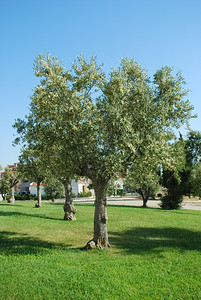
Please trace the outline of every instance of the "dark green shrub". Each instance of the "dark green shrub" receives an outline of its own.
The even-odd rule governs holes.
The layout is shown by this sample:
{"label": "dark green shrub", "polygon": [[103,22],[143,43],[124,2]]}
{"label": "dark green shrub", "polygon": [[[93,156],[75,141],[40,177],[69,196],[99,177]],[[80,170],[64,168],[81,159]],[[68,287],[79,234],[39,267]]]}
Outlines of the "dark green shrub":
{"label": "dark green shrub", "polygon": [[50,195],[46,194],[42,194],[44,195],[41,195],[41,199],[43,200],[47,200],[51,199]]}
{"label": "dark green shrub", "polygon": [[89,191],[90,192],[84,192],[78,193],[78,197],[82,198],[83,197],[91,197],[92,195],[93,194]]}
{"label": "dark green shrub", "polygon": [[29,195],[29,199],[32,200],[37,200],[37,196],[35,195],[31,195],[33,194]]}
{"label": "dark green shrub", "polygon": [[15,194],[15,200],[29,200],[29,194]]}
{"label": "dark green shrub", "polygon": [[6,200],[9,201],[11,197],[11,195],[9,194],[7,195],[6,196]]}
{"label": "dark green shrub", "polygon": [[164,209],[176,209],[180,208],[181,204],[183,200],[183,197],[180,190],[179,183],[179,179],[173,174],[175,173],[171,173],[169,178],[167,179],[166,184],[167,190],[167,194],[161,198],[161,204],[160,206]]}

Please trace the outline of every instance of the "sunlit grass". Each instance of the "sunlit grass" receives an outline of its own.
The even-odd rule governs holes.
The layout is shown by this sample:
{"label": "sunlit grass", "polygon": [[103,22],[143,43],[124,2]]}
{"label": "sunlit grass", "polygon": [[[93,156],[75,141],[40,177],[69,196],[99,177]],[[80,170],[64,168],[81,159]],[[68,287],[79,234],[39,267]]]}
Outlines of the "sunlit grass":
{"label": "sunlit grass", "polygon": [[34,202],[17,201],[14,205],[0,202],[0,299],[201,299],[200,287],[201,279],[201,212],[188,210],[170,211],[164,211],[160,209],[147,209],[131,207],[108,206],[108,229],[111,248],[104,250],[85,251],[81,249],[93,235],[93,219],[94,205],[77,204],[77,221],[73,222],[63,221],[63,205],[59,203],[44,203],[41,209],[34,208]]}

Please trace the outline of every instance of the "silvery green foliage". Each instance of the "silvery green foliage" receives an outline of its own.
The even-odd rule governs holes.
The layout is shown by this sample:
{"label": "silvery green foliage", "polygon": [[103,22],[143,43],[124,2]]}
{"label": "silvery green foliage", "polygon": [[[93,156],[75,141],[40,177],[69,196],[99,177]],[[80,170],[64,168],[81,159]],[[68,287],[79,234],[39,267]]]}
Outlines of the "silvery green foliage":
{"label": "silvery green foliage", "polygon": [[73,63],[72,70],[66,70],[56,57],[46,56],[39,55],[35,61],[34,68],[36,76],[41,78],[40,84],[36,88],[31,99],[30,112],[26,120],[17,120],[15,126],[22,135],[27,143],[31,144],[40,149],[40,154],[45,161],[48,157],[47,165],[54,164],[58,169],[67,171],[65,165],[68,165],[69,173],[76,173],[79,168],[93,170],[102,176],[111,177],[116,171],[120,170],[122,165],[127,166],[143,153],[147,152],[142,156],[145,158],[150,155],[158,158],[159,161],[166,160],[167,165],[173,165],[170,148],[167,141],[174,136],[172,129],[180,126],[190,118],[192,107],[187,100],[183,100],[188,91],[183,88],[184,81],[180,73],[173,77],[171,68],[165,67],[157,71],[152,82],[140,65],[133,59],[122,59],[120,67],[112,70],[108,78],[97,63],[94,57],[88,62],[81,56]]}

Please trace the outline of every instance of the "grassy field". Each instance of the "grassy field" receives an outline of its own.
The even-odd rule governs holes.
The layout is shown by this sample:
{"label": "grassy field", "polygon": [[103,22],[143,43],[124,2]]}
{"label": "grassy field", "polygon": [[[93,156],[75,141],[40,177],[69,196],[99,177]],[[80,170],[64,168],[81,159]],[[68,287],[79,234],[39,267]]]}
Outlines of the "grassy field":
{"label": "grassy field", "polygon": [[145,209],[136,207],[108,206],[108,226],[111,248],[103,250],[96,250],[86,251],[81,248],[92,238],[94,205],[78,204],[77,221],[73,222],[63,221],[63,207],[61,203],[44,203],[41,209],[34,208],[34,202],[28,202],[18,201],[14,204],[8,204],[3,201],[0,205],[0,299],[116,299],[201,299],[201,212],[188,210],[166,211],[159,209]]}

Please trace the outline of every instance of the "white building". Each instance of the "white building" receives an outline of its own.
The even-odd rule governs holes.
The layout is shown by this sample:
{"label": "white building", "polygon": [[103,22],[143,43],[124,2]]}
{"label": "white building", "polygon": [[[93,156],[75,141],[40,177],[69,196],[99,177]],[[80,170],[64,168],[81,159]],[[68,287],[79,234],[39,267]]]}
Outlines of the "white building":
{"label": "white building", "polygon": [[[37,193],[37,184],[35,182],[31,182],[33,183],[30,183],[29,190],[30,194],[33,195],[38,196]],[[44,185],[41,184],[41,195],[44,195],[45,194],[44,189]]]}
{"label": "white building", "polygon": [[[84,193],[89,192],[88,186],[90,183],[90,179],[80,178],[77,180],[73,180],[71,181],[72,191],[76,196],[80,193]],[[21,183],[19,187],[20,191],[18,192],[21,194],[29,194],[38,196],[37,195],[37,184],[34,182],[24,181],[26,182]],[[44,190],[44,186],[45,185],[41,184],[41,193],[42,195],[45,194]],[[94,190],[90,190],[90,193],[91,191],[93,196],[94,194]]]}
{"label": "white building", "polygon": [[[89,192],[88,185],[90,184],[90,180],[85,178],[80,178],[77,180],[72,180],[71,183],[72,189],[72,193],[73,193],[77,195],[80,193],[85,193]],[[94,190],[90,190],[90,192],[92,193],[92,197],[94,194]]]}

